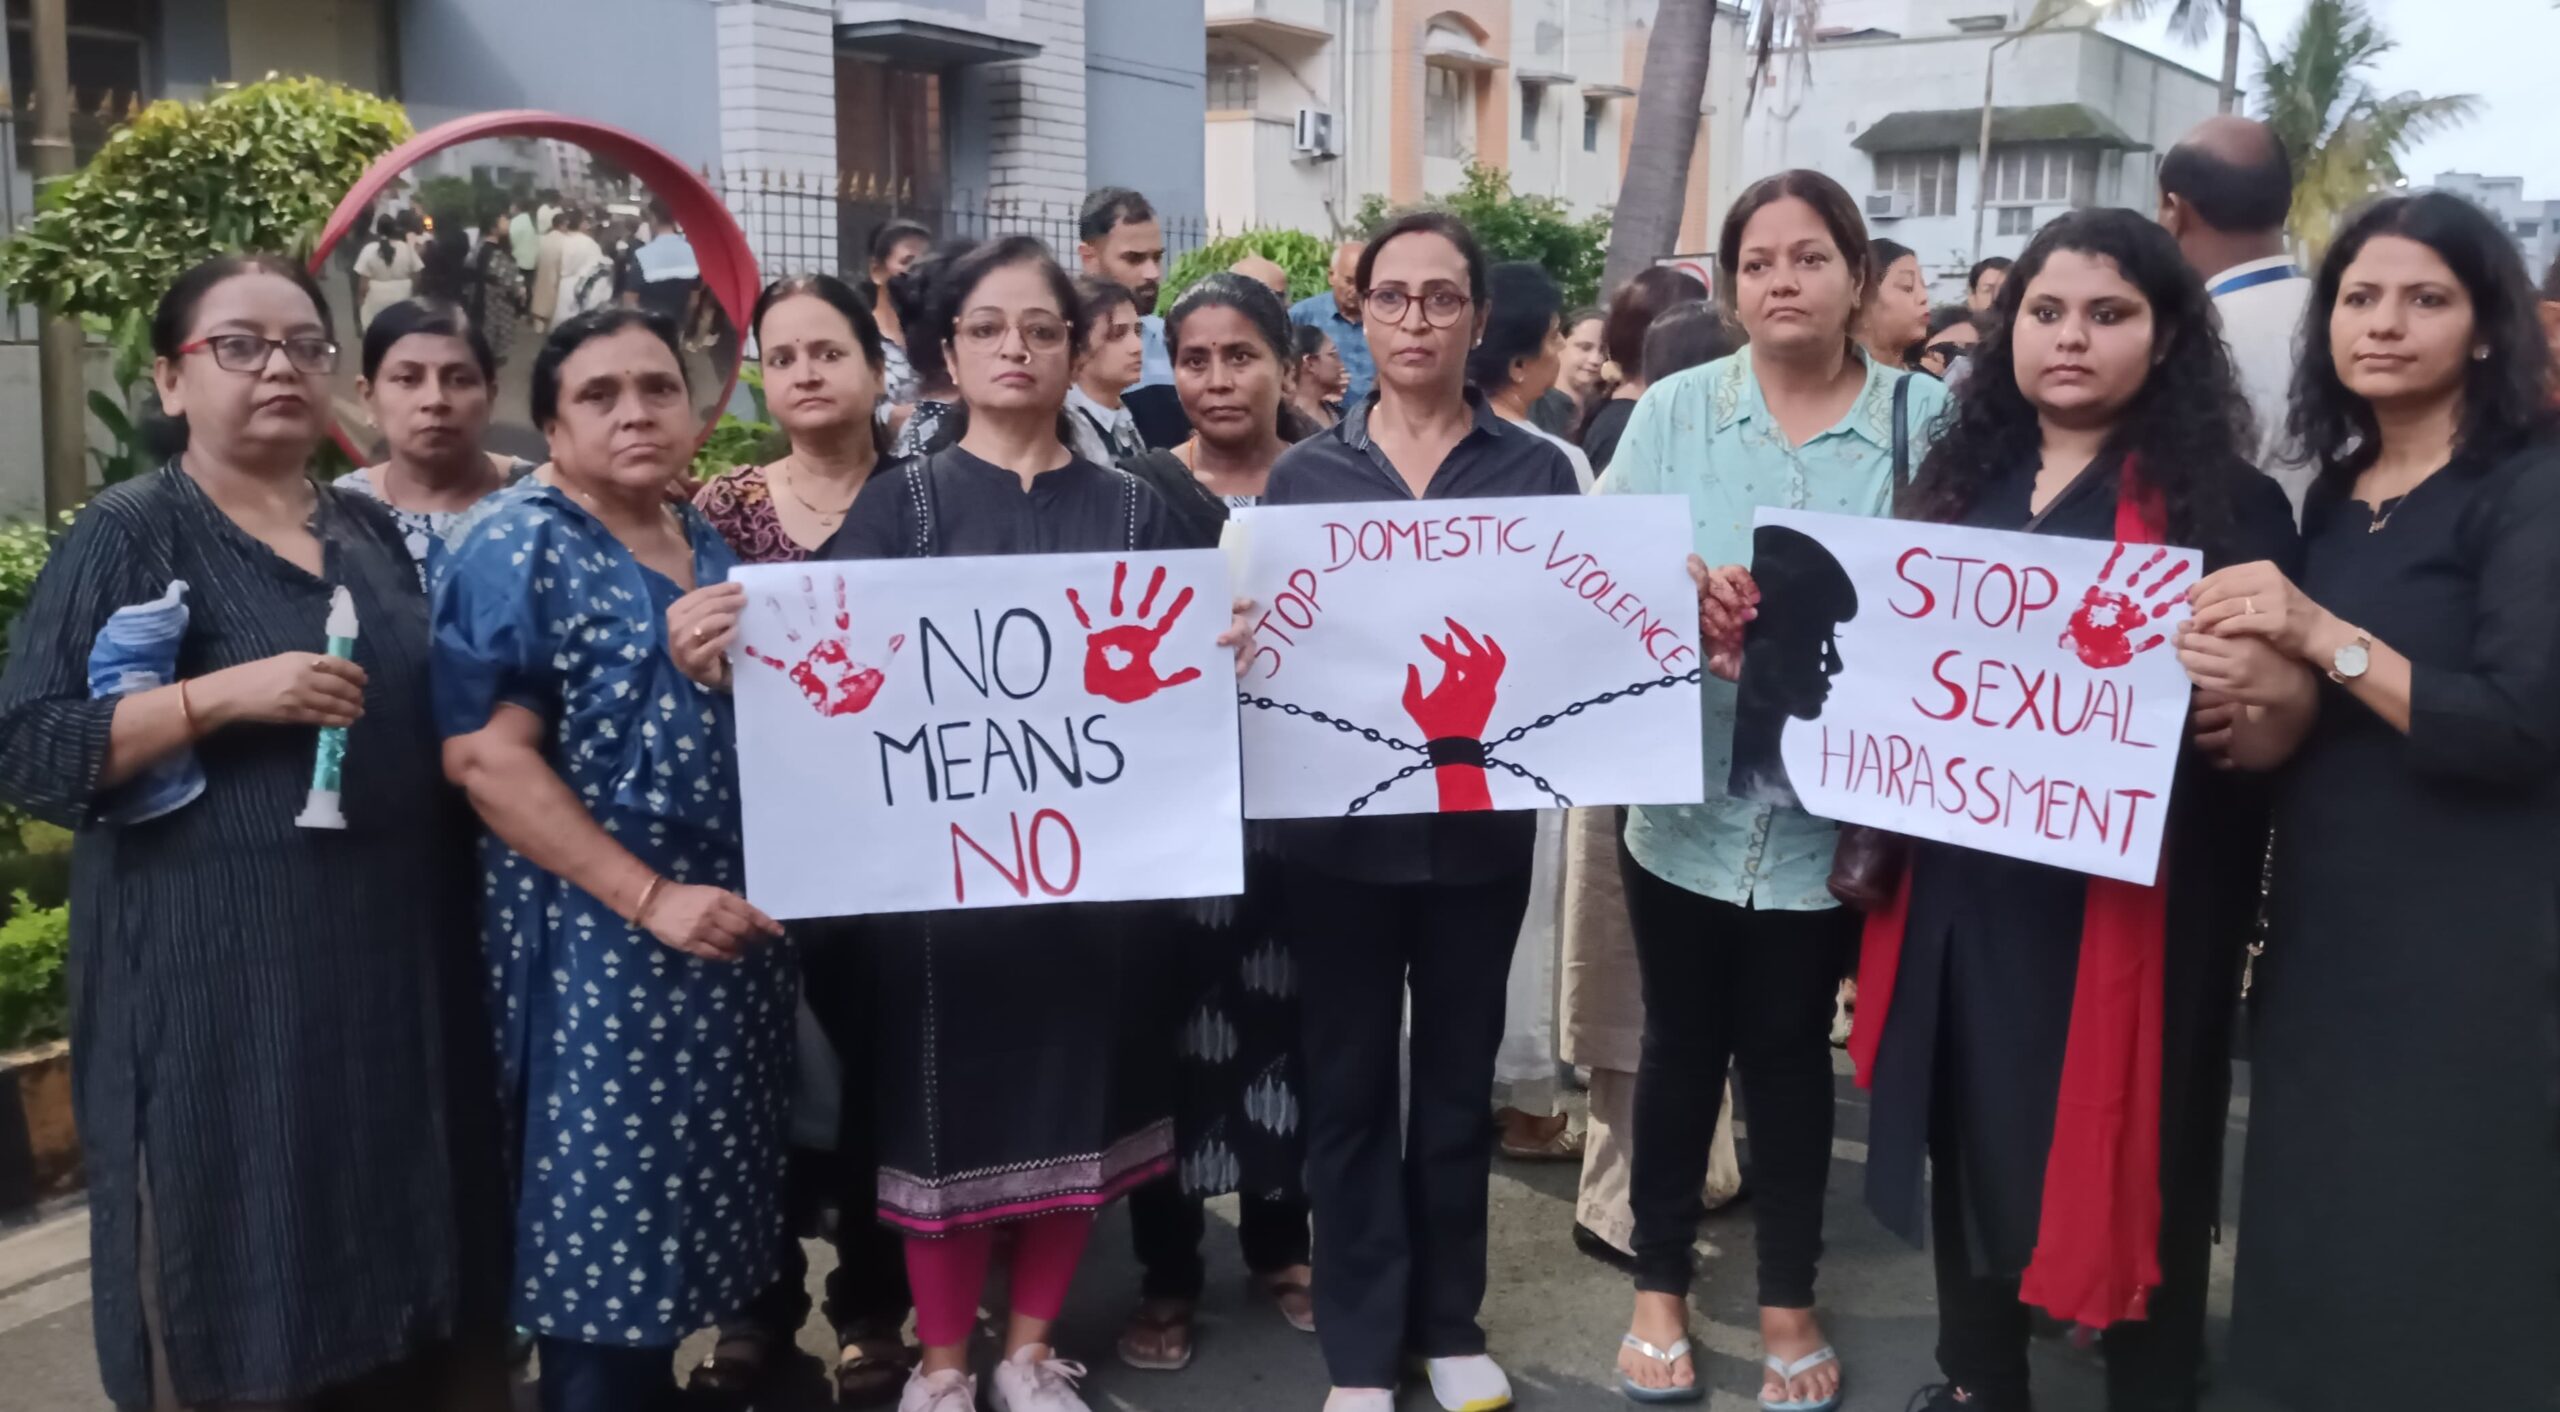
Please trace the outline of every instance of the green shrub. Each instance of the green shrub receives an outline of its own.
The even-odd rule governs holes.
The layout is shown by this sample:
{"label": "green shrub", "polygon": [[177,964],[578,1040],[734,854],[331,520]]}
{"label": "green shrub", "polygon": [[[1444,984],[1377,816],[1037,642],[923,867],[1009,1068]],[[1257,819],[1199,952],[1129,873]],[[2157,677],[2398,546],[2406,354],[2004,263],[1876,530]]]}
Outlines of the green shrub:
{"label": "green shrub", "polygon": [[[1603,212],[1576,221],[1565,202],[1549,196],[1515,194],[1506,171],[1470,162],[1458,191],[1427,198],[1419,207],[1447,210],[1466,221],[1492,261],[1530,261],[1542,265],[1559,282],[1567,308],[1595,302],[1606,260],[1611,218]],[[1382,194],[1372,193],[1362,202],[1353,225],[1365,236],[1371,234],[1415,206],[1393,207]]]}
{"label": "green shrub", "polygon": [[14,894],[14,912],[0,926],[0,1051],[62,1038],[68,1030],[67,966],[69,944],[69,906],[38,907],[23,889]]}
{"label": "green shrub", "polygon": [[66,512],[55,527],[39,521],[23,521],[0,524],[0,661],[4,661],[17,618],[24,609],[35,582],[49,554],[55,533],[70,524],[72,516]]}
{"label": "green shrub", "polygon": [[1205,275],[1226,270],[1245,256],[1258,255],[1278,264],[1289,273],[1289,303],[1309,297],[1328,288],[1329,270],[1334,244],[1304,231],[1285,229],[1256,229],[1210,242],[1179,257],[1162,282],[1157,312],[1169,310],[1182,293]]}
{"label": "green shrub", "polygon": [[691,463],[690,472],[696,480],[709,480],[739,466],[766,464],[781,458],[788,450],[787,438],[771,420],[760,365],[746,362],[741,366],[739,384],[747,393],[754,413],[746,418],[725,409]]}
{"label": "green shrub", "polygon": [[118,398],[92,389],[89,408],[118,440],[116,451],[95,453],[102,481],[110,484],[150,468],[136,431],[146,394],[147,321],[163,290],[184,270],[212,254],[241,249],[306,258],[332,208],[374,161],[413,133],[399,104],[314,78],[270,79],[245,86],[220,86],[204,101],[156,101],[119,129],[83,169],[39,189],[33,221],[0,248],[0,295],[74,318],[113,342]]}

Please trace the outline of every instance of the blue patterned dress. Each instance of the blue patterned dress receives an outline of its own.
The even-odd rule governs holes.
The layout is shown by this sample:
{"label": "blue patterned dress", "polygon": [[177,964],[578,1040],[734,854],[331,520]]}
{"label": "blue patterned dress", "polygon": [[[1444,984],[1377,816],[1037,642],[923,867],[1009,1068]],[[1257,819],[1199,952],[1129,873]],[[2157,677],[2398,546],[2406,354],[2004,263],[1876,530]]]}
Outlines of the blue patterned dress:
{"label": "blue patterned dress", "polygon": [[[769,1281],[782,1224],[782,1144],[791,1073],[795,971],[784,943],[760,946],[735,965],[689,957],[626,925],[612,907],[526,861],[493,836],[482,839],[483,936],[501,1079],[516,1163],[514,1321],[544,1336],[623,1346],[669,1345],[740,1307]],[[683,679],[665,653],[664,614],[679,592],[558,489],[530,480],[491,496],[453,528],[437,565],[432,683],[438,728],[447,738],[481,729],[502,702],[532,710],[553,726],[546,757],[610,836],[672,881],[739,888],[743,874],[729,701]],[[699,583],[721,581],[737,561],[705,520],[682,507]]]}

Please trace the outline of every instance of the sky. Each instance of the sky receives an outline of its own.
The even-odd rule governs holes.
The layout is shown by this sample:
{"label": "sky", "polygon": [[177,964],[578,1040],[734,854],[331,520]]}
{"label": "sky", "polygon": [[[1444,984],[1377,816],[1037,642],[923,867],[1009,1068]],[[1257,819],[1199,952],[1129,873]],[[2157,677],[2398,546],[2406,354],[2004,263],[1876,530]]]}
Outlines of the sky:
{"label": "sky", "polygon": [[[2364,0],[2369,12],[2399,46],[2380,63],[2372,81],[2383,92],[2415,91],[2427,95],[2474,93],[2483,103],[2473,120],[2419,143],[2402,161],[2412,184],[2422,184],[2445,170],[2523,176],[2527,197],[2560,199],[2560,141],[2554,141],[2552,89],[2560,53],[2560,10],[2548,0]],[[2221,62],[2220,30],[2206,43],[2188,49],[2167,38],[2163,20],[2109,23],[2109,30],[2218,78]],[[2259,26],[2271,48],[2281,49],[2305,6],[2305,0],[2244,0],[2243,15]],[[2241,68],[2244,105],[2255,106],[2249,93],[2257,68],[2257,49],[2244,35]]]}

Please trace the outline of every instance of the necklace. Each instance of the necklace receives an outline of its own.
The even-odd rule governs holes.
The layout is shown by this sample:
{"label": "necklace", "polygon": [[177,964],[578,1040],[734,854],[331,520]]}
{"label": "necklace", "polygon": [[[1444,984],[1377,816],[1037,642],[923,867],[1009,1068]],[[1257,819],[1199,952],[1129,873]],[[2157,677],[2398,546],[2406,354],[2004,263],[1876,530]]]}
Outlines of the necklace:
{"label": "necklace", "polygon": [[[783,488],[803,509],[823,522],[832,523],[841,521],[848,512],[853,499],[857,497],[861,487],[857,482],[853,494],[848,495],[844,504],[831,510],[814,504],[801,494],[796,482],[797,476],[783,478]],[[795,471],[799,468],[796,454],[785,459],[777,469]]]}

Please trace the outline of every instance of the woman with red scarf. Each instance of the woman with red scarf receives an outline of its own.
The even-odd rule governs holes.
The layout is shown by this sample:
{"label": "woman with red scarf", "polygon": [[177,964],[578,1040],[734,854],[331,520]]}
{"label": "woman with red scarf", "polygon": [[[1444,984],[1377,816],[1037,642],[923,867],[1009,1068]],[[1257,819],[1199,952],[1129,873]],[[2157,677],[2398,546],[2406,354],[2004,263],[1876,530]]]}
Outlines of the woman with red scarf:
{"label": "woman with red scarf", "polygon": [[[2246,695],[2248,710],[2208,689],[2197,694],[2192,742],[2182,744],[2156,885],[2139,887],[1949,845],[1915,841],[1897,893],[1867,921],[1853,1055],[1873,1097],[1868,1203],[1897,1234],[1935,1249],[1943,1383],[1923,1391],[1919,1408],[2027,1410],[2029,1307],[2106,1332],[2110,1412],[2194,1409],[2199,1391],[2209,1238],[2216,1214],[2234,999],[2267,830],[2263,779],[2308,726],[2314,694],[2308,670],[2250,639],[2180,635],[2191,673]],[[2243,459],[2245,408],[2202,287],[2160,227],[2125,210],[2085,210],[2047,225],[2012,269],[1951,427],[1928,453],[1902,506],[1905,517],[1993,529],[2198,548],[2210,569],[2247,561],[2293,562],[2298,550],[2285,495]]]}

